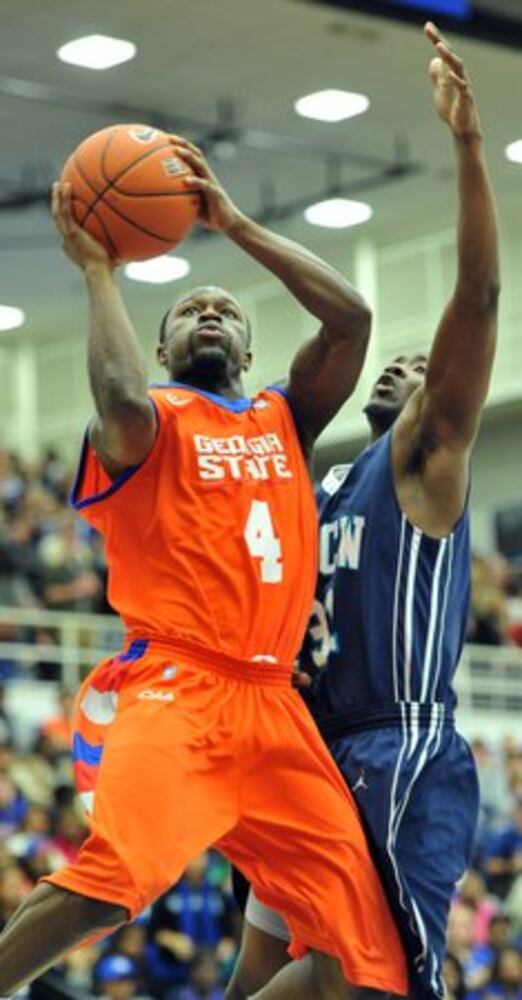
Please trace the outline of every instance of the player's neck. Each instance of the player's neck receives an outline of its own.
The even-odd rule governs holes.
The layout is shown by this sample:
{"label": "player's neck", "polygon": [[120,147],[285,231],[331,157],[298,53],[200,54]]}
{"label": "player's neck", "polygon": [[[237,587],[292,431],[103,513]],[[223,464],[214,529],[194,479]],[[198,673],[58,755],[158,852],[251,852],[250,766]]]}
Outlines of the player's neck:
{"label": "player's neck", "polygon": [[244,398],[245,392],[242,381],[240,377],[226,378],[207,378],[203,375],[197,375],[193,373],[188,374],[184,376],[173,377],[173,380],[192,388],[198,389],[218,395],[228,399],[233,399]]}

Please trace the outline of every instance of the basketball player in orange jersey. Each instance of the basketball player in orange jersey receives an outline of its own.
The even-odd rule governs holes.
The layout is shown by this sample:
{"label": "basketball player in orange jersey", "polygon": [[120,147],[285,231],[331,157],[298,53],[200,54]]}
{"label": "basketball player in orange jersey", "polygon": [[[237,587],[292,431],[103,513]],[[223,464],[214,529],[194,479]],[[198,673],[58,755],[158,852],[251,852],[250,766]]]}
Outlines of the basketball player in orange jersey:
{"label": "basketball player in orange jersey", "polygon": [[[226,236],[273,273],[321,325],[318,334],[301,348],[290,367],[289,384],[245,398],[241,377],[251,364],[249,322],[236,298],[216,287],[198,288],[180,298],[163,321],[158,355],[169,381],[148,389],[145,362],[114,278],[115,261],[73,221],[70,187],[58,183],[53,192],[53,214],[65,251],[84,274],[89,302],[88,370],[96,413],[88,432],[73,493],[73,505],[105,538],[110,573],[109,596],[128,629],[124,652],[99,664],[78,694],[73,749],[78,786],[90,816],[91,832],[76,862],[38,886],[7,927],[0,941],[0,994],[11,994],[72,946],[132,918],[177,880],[191,860],[210,844],[218,846],[250,879],[260,900],[284,913],[292,935],[291,954],[299,958],[312,948],[337,981],[404,994],[407,988],[404,955],[351,798],[290,678],[312,602],[316,573],[317,517],[305,459],[316,437],[354,389],[365,355],[370,323],[369,307],[341,276],[306,250],[258,226],[238,211],[214,176],[198,148],[173,137],[176,154],[193,169],[202,198],[201,221]],[[301,1000],[335,996],[338,986],[315,988],[307,955],[302,962]]]}

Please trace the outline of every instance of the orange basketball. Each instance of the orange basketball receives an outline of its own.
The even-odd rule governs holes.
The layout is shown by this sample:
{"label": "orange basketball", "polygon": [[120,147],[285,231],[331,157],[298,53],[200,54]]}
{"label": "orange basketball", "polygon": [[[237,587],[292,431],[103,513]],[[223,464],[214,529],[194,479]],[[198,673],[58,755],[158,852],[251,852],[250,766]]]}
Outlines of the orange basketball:
{"label": "orange basketball", "polygon": [[106,247],[111,256],[124,260],[140,260],[150,258],[171,250],[187,235],[197,218],[200,202],[199,193],[194,192],[182,181],[191,171],[175,153],[166,133],[141,124],[124,124],[109,127],[95,133],[82,142],[67,160],[62,173],[62,180],[70,182],[72,189],[72,207],[76,221]]}

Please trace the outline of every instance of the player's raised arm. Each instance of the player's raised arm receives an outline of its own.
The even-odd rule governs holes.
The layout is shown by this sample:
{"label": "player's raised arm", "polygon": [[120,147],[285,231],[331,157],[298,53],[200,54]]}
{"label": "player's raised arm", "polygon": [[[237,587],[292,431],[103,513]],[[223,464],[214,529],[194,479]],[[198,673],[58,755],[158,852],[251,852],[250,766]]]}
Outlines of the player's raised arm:
{"label": "player's raised arm", "polygon": [[437,112],[452,132],[457,168],[459,208],[458,233],[458,272],[454,291],[442,317],[429,358],[421,410],[420,432],[429,447],[443,446],[455,452],[468,452],[477,433],[481,411],[487,395],[496,345],[499,274],[497,225],[494,199],[483,149],[482,130],[469,76],[462,60],[452,51],[435,26],[429,22],[424,31],[438,53],[429,66]]}
{"label": "player's raised arm", "polygon": [[127,467],[141,463],[152,448],[156,429],[154,411],[147,397],[147,375],[144,355],[127,313],[114,277],[115,263],[101,245],[76,224],[72,214],[70,184],[56,183],[53,188],[52,205],[53,218],[65,252],[83,272],[88,290],[90,318],[88,352],[88,372],[97,416],[91,427],[91,441],[108,474],[115,477]]}
{"label": "player's raised arm", "polygon": [[195,175],[190,178],[191,189],[198,187],[204,199],[201,221],[209,227],[222,232],[280,279],[291,293],[322,324],[319,333],[300,348],[291,365],[288,387],[288,394],[304,448],[308,449],[355,388],[364,361],[371,325],[371,312],[367,303],[337,271],[301,246],[262,227],[241,213],[226,194],[199,149],[184,139],[172,137],[176,152],[186,161]]}

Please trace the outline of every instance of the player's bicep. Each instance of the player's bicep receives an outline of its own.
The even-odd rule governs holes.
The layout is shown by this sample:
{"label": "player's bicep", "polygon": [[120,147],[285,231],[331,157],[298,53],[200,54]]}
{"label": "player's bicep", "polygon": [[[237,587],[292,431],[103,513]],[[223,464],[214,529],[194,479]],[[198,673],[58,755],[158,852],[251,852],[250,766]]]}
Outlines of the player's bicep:
{"label": "player's bicep", "polygon": [[311,339],[300,348],[291,366],[287,388],[287,395],[302,442],[305,447],[310,446],[352,393],[357,383],[365,359],[370,325],[368,321],[368,336],[361,337],[359,332],[355,337],[333,335],[324,327]]}
{"label": "player's bicep", "polygon": [[154,446],[158,425],[156,410],[149,398],[140,403],[129,407],[118,416],[111,415],[103,418],[98,415],[93,419],[89,429],[90,442],[98,458],[108,475],[114,480],[127,469],[140,465],[148,456]]}

